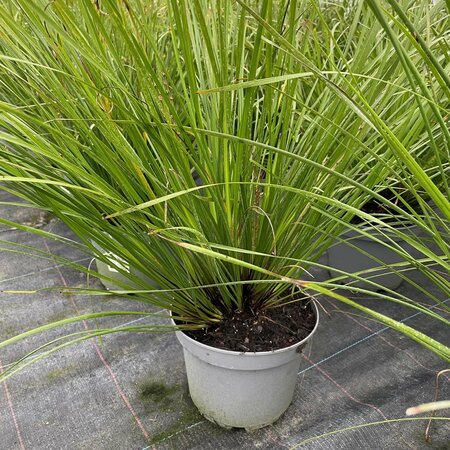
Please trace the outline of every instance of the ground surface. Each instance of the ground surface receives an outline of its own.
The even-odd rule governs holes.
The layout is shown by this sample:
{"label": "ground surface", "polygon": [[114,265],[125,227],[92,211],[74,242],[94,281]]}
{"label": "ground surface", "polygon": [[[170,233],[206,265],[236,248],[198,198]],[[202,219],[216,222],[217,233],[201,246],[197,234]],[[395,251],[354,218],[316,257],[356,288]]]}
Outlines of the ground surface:
{"label": "ground surface", "polygon": [[[272,426],[250,433],[240,430],[223,430],[198,414],[188,395],[181,348],[172,333],[147,334],[117,333],[99,340],[85,341],[57,352],[29,366],[0,385],[0,450],[57,450],[236,449],[287,449],[291,448],[320,449],[450,449],[450,421],[435,422],[431,428],[432,444],[423,439],[427,422],[422,420],[379,424],[331,434],[320,439],[308,441],[312,437],[358,425],[405,417],[405,408],[434,399],[438,371],[448,368],[443,361],[413,342],[333,301],[321,299],[324,309],[318,331],[311,345],[305,349],[293,403],[279,421]],[[7,292],[0,293],[0,341],[30,327],[94,310],[127,308],[125,299],[75,296],[60,293],[58,289],[28,294],[20,291],[47,287],[86,286],[86,275],[58,263],[57,256],[64,256],[88,267],[91,257],[61,244],[1,224],[0,289]],[[33,210],[1,205],[1,216],[70,237],[71,233],[59,222]],[[379,305],[382,309],[412,325],[420,324],[423,329],[449,345],[448,331],[419,314],[391,305]],[[51,329],[44,338],[35,336],[18,344],[0,349],[0,371],[22,355],[59,334]],[[54,259],[44,259],[8,252],[8,241],[52,252]],[[440,398],[450,398],[449,375],[439,376],[438,393]],[[96,324],[82,322],[68,326],[65,331],[79,332]],[[117,318],[110,322],[119,329],[126,322]],[[100,281],[90,279],[91,286],[100,287]],[[403,285],[398,289],[410,292],[411,287]],[[365,302],[372,305],[377,301],[367,298]]]}

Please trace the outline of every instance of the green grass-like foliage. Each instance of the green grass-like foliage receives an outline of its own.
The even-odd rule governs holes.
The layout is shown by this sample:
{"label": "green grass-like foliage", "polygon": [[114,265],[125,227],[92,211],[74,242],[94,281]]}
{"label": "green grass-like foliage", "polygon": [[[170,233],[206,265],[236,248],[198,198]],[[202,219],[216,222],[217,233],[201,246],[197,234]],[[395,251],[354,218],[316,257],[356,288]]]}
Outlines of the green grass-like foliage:
{"label": "green grass-like foliage", "polygon": [[[407,270],[417,268],[444,294],[449,295],[449,207],[448,193],[450,66],[448,38],[449,12],[444,1],[429,2],[383,1],[302,1],[112,0],[46,1],[10,0],[0,5],[0,167],[2,187],[59,216],[100,259],[108,262],[91,241],[122,259],[154,281],[160,288],[156,290],[134,275],[123,273],[141,288],[132,298],[171,310],[193,325],[212,324],[234,309],[274,307],[289,300],[285,294],[287,287],[301,288],[307,298],[317,292],[336,297],[404,333],[449,360],[448,347],[403,324],[364,307],[337,292],[334,279],[324,283],[306,281],[309,269],[345,227],[366,233],[362,227],[349,223],[355,215],[385,232],[404,236],[423,256],[417,259],[391,242],[386,244],[401,254],[405,262],[392,269],[414,284]],[[448,326],[445,303],[440,313],[392,291],[373,295],[413,307]],[[389,217],[369,214],[360,208],[374,196],[389,208]],[[392,215],[421,228],[420,240],[392,226]],[[440,303],[442,295],[429,292],[432,304]],[[390,200],[379,194],[391,189]]]}

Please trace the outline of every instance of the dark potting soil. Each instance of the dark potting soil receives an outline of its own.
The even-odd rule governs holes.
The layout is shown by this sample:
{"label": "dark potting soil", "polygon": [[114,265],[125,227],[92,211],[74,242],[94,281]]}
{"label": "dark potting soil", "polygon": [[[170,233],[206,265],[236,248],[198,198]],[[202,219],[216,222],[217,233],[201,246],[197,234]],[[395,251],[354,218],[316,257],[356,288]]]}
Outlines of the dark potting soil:
{"label": "dark potting soil", "polygon": [[[392,215],[392,221],[400,225],[399,220],[402,221],[402,219],[398,217],[398,213],[390,208],[384,203],[377,199],[373,198],[364,204],[360,209],[364,212],[376,216],[383,216],[385,221],[390,219],[386,216]],[[390,189],[384,189],[379,194],[391,202],[398,205],[400,208],[405,209],[403,204],[398,200]],[[421,209],[417,199],[412,196],[408,196],[406,192],[404,195],[404,200],[408,202],[409,206],[413,208],[417,213],[421,213]],[[364,222],[361,218],[357,216],[354,216],[350,223],[357,224]]]}
{"label": "dark potting soil", "polygon": [[290,346],[304,339],[314,328],[316,321],[315,312],[310,301],[298,301],[281,306],[260,310],[255,312],[249,311],[234,311],[217,324],[206,329],[185,331],[188,336],[204,344],[217,348],[241,352],[252,352],[271,351]]}

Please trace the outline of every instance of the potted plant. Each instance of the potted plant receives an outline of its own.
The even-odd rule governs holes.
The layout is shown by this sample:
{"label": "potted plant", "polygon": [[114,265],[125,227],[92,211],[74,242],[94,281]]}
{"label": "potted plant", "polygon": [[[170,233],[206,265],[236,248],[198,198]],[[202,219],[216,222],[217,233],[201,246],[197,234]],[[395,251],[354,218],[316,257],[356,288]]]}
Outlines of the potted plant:
{"label": "potted plant", "polygon": [[[335,243],[327,251],[328,263],[330,274],[341,282],[348,282],[354,287],[361,287],[369,290],[396,289],[403,280],[412,281],[407,278],[415,266],[413,261],[419,257],[425,257],[427,245],[432,242],[420,218],[428,218],[434,201],[430,201],[428,189],[424,189],[419,178],[412,178],[407,174],[400,171],[368,196],[361,208],[361,213],[370,213],[366,216],[357,214],[352,220],[358,227],[346,227],[342,234],[338,235]],[[407,152],[415,156],[417,166],[412,170],[423,169],[424,175],[434,182],[434,188],[444,194],[448,192],[448,133],[439,116],[435,116],[444,128],[440,127],[431,130],[429,121],[416,109],[418,116],[421,120],[411,120],[412,127],[420,127],[429,135],[433,135],[431,141],[426,138],[407,141]],[[400,4],[388,2],[399,16],[408,29],[408,33],[399,37],[393,32],[374,1],[369,4],[375,12],[380,23],[386,32],[397,51],[405,57],[404,64],[417,80],[417,69],[413,66],[418,63],[417,67],[424,63],[425,59],[416,60],[405,52],[400,43],[401,37],[406,37],[411,41],[416,33],[421,46],[421,56],[426,53],[430,59],[428,69],[443,75],[445,80],[441,87],[450,80],[442,73],[443,69],[431,53],[431,47],[428,47],[420,36],[420,25],[418,29],[405,14]],[[431,8],[433,15],[441,8],[436,5]],[[448,99],[448,85],[442,92]],[[422,86],[422,91],[429,100],[429,94]],[[420,250],[414,245],[421,241]],[[433,108],[435,115],[437,103]],[[349,272],[354,276],[345,276]],[[430,6],[423,5],[425,10]],[[413,102],[418,100],[410,97]]]}
{"label": "potted plant", "polygon": [[[144,289],[120,291],[135,301],[169,310],[187,357],[187,370],[195,377],[217,362],[210,347],[223,347],[215,353],[240,361],[238,372],[246,372],[245,397],[239,389],[239,408],[253,417],[235,419],[236,405],[224,413],[224,393],[214,384],[216,403],[202,403],[195,380],[189,382],[196,402],[206,416],[225,426],[256,428],[274,421],[290,403],[298,360],[297,352],[317,328],[318,311],[312,299],[316,293],[334,296],[420,342],[449,360],[449,348],[431,338],[336,292],[337,284],[305,281],[309,269],[359,210],[367,196],[391,175],[406,174],[418,178],[442,210],[449,202],[433,188],[434,184],[404,151],[404,144],[427,136],[423,128],[406,126],[418,113],[411,103],[406,112],[398,113],[398,105],[408,101],[408,77],[388,39],[370,53],[366,38],[377,41],[375,31],[382,33],[382,23],[362,4],[339,36],[316,1],[311,9],[295,2],[252,2],[166,1],[151,11],[145,1],[44,3],[14,0],[11,8],[1,5],[2,46],[6,53],[1,70],[13,100],[1,102],[1,138],[9,144],[1,152],[1,171],[6,188],[42,207],[49,208],[66,223],[93,252],[109,252],[147,277],[139,280],[119,263],[115,268]],[[257,395],[248,388],[258,378],[266,378],[282,399],[276,410],[259,415],[243,406]],[[264,330],[288,330],[286,348],[279,349],[271,338],[254,347],[250,346]],[[204,344],[218,331],[233,335],[238,326],[244,338],[231,351],[228,344]],[[446,323],[438,313],[407,299],[385,293],[379,298],[401,302]],[[82,319],[76,317],[41,327],[0,343],[2,347],[33,333]],[[432,105],[424,102],[420,113],[439,127]],[[75,342],[112,331],[104,327],[68,341]],[[319,31],[305,25],[298,33],[298,18],[316,23]],[[83,316],[97,319],[119,314],[112,311]],[[4,378],[25,364],[22,360],[2,374]],[[302,331],[296,315],[311,319]],[[282,367],[282,375],[267,376],[277,364]],[[66,345],[54,340],[48,353]],[[200,358],[202,369],[193,369],[192,360]],[[361,71],[365,76],[348,78],[348,72]],[[433,260],[445,265],[447,261],[436,254]],[[269,355],[279,360],[276,364],[265,362]],[[207,381],[224,379],[215,372]],[[280,395],[281,385],[288,385],[287,393]],[[138,331],[159,330],[148,325]],[[379,113],[369,105],[377,101]],[[343,37],[354,39],[349,47]],[[354,30],[362,20],[366,26]],[[256,359],[257,367],[246,366]]]}

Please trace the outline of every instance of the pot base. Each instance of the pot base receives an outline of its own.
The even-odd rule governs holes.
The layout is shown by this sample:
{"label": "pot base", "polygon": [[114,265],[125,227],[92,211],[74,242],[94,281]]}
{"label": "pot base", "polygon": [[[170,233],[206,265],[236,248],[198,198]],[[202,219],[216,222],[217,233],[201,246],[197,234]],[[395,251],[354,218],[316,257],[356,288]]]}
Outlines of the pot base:
{"label": "pot base", "polygon": [[265,427],[273,424],[283,415],[285,411],[277,417],[272,420],[271,420],[266,423],[259,424],[254,426],[248,426],[244,427],[238,426],[231,426],[224,423],[221,423],[216,420],[211,415],[211,417],[204,413],[199,410],[203,417],[208,420],[208,421],[217,425],[227,430],[231,430],[233,429],[237,430],[242,429],[248,432],[254,431]]}

